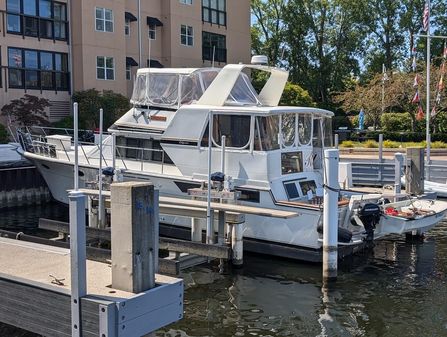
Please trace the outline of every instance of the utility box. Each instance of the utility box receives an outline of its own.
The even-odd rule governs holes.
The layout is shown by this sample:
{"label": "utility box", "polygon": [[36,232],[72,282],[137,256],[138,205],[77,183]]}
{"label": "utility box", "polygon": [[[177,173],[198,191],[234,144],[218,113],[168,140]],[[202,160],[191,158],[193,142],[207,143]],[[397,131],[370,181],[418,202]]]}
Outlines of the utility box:
{"label": "utility box", "polygon": [[413,195],[420,195],[424,193],[425,166],[424,161],[424,148],[418,147],[412,148],[406,148],[407,159],[407,163],[408,167],[406,174],[406,193]]}

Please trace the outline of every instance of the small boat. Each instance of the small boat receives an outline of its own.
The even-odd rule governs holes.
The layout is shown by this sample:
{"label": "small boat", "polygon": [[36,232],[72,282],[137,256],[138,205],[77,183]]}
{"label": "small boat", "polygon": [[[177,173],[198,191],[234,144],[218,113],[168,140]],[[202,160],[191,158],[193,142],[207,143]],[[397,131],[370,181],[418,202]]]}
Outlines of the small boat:
{"label": "small boat", "polygon": [[[103,157],[99,156],[99,144],[82,144],[79,153],[80,188],[96,180],[101,159],[102,167],[111,166],[124,181],[136,180],[152,182],[164,197],[191,198],[191,191],[203,196],[208,182],[208,153],[212,155],[211,172],[217,173],[218,179],[212,182],[213,193],[223,194],[229,192],[235,198],[223,201],[241,205],[299,213],[298,217],[286,219],[275,218],[258,215],[245,215],[244,235],[245,249],[260,253],[312,261],[321,261],[323,209],[322,205],[324,166],[323,157],[324,149],[332,147],[332,111],[308,107],[278,106],[288,75],[287,71],[263,65],[230,64],[222,68],[184,69],[138,69],[132,100],[133,107],[109,128],[109,135],[103,140]],[[380,202],[383,195],[363,196],[345,194],[340,196],[338,206],[339,228],[339,246],[349,246],[351,252],[366,241],[380,238],[391,233],[399,233],[428,228],[441,220],[447,207],[447,203],[435,200],[436,212],[429,221],[424,218],[407,219],[390,216],[386,218]],[[73,189],[74,151],[70,132],[61,137],[47,134],[33,135],[29,128],[19,135],[22,146],[22,155],[34,163],[46,181],[54,199],[68,204],[67,190]],[[173,232],[191,229],[191,218],[161,214],[159,222],[171,227]],[[249,74],[253,71],[266,71],[268,80],[260,91],[254,89]],[[206,227],[203,219],[199,219],[200,226]]]}

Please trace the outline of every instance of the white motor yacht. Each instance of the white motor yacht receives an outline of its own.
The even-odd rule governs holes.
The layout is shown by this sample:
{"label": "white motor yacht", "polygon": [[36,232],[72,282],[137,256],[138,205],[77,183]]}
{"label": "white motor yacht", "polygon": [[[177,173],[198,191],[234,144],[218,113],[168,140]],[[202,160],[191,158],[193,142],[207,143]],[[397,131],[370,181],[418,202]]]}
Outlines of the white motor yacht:
{"label": "white motor yacht", "polygon": [[[236,64],[222,68],[186,69],[138,69],[131,103],[133,107],[109,128],[109,135],[104,137],[102,167],[112,166],[124,180],[150,181],[159,189],[160,195],[189,198],[189,192],[203,189],[208,179],[209,136],[211,139],[211,172],[222,172],[221,188],[234,192],[235,200],[224,201],[257,207],[298,212],[298,217],[286,219],[247,215],[244,230],[244,248],[251,251],[312,261],[321,261],[322,231],[323,150],[332,146],[332,112],[312,107],[278,106],[288,75],[286,71],[266,66]],[[387,226],[383,205],[374,207],[382,196],[354,197],[340,194],[339,209],[339,246],[343,251],[342,255],[350,253],[365,242],[392,233],[402,233],[420,229],[427,230],[443,219],[447,204],[436,200],[435,215],[429,212],[431,222],[425,221],[419,229],[415,217],[406,228],[407,220],[392,215],[393,226]],[[73,188],[74,148],[70,136],[41,135],[36,136],[23,132],[20,136],[24,156],[35,164],[45,179],[54,198],[62,203],[68,203],[67,191]],[[80,187],[97,179],[99,160],[99,144],[87,145],[80,146],[79,163]],[[191,227],[191,219],[160,214],[160,222],[180,231]],[[257,93],[249,78],[252,71],[263,71],[269,73],[264,87]]]}

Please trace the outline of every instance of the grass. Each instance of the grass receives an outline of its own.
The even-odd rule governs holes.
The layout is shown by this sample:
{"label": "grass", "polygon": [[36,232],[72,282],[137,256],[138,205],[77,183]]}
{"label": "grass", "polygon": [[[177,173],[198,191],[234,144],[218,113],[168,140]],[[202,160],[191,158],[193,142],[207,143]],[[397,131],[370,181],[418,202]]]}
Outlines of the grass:
{"label": "grass", "polygon": [[[426,141],[418,142],[400,142],[388,140],[383,140],[383,148],[398,148],[417,147],[421,147],[426,148]],[[341,148],[378,148],[379,144],[374,140],[368,140],[364,142],[356,142],[348,140],[349,141],[344,141],[338,146]],[[436,141],[431,143],[431,148],[436,149],[447,149],[447,143],[440,141]]]}

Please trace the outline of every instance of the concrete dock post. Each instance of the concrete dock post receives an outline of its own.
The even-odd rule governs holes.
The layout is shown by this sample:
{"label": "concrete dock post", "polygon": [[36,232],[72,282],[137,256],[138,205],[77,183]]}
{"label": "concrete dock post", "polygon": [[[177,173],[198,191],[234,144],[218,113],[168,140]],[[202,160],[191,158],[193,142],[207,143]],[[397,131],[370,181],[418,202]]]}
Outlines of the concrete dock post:
{"label": "concrete dock post", "polygon": [[404,161],[404,158],[402,153],[395,153],[394,157],[395,165],[395,177],[394,194],[396,195],[401,193],[401,179],[402,169]]}
{"label": "concrete dock post", "polygon": [[335,149],[329,149],[324,151],[324,159],[325,163],[324,170],[324,196],[323,219],[323,280],[328,281],[334,280],[337,278],[338,248],[338,196],[339,192],[338,179],[339,150]]}
{"label": "concrete dock post", "polygon": [[406,175],[406,192],[413,195],[420,195],[424,193],[424,149],[419,147],[413,148],[407,148],[407,159],[409,162],[409,169]]}
{"label": "concrete dock post", "polygon": [[334,148],[338,149],[339,147],[339,134],[335,134],[334,137]]}
{"label": "concrete dock post", "polygon": [[112,287],[118,289],[135,293],[140,293],[155,286],[155,274],[158,257],[158,201],[154,196],[154,187],[151,183],[135,182],[123,182],[111,184],[111,228],[112,272]]}
{"label": "concrete dock post", "polygon": [[235,224],[232,225],[231,245],[232,247],[232,264],[235,266],[242,266],[243,262],[243,238],[244,224],[242,223]]}
{"label": "concrete dock post", "polygon": [[201,220],[197,218],[191,218],[191,241],[196,242],[202,242],[202,227]]}
{"label": "concrete dock post", "polygon": [[80,192],[74,191],[69,193],[69,208],[70,230],[70,250],[71,272],[71,322],[72,336],[81,336],[81,319],[80,315],[81,311],[80,304],[80,298],[86,295],[87,290],[86,281],[86,237],[85,214],[85,196]]}

